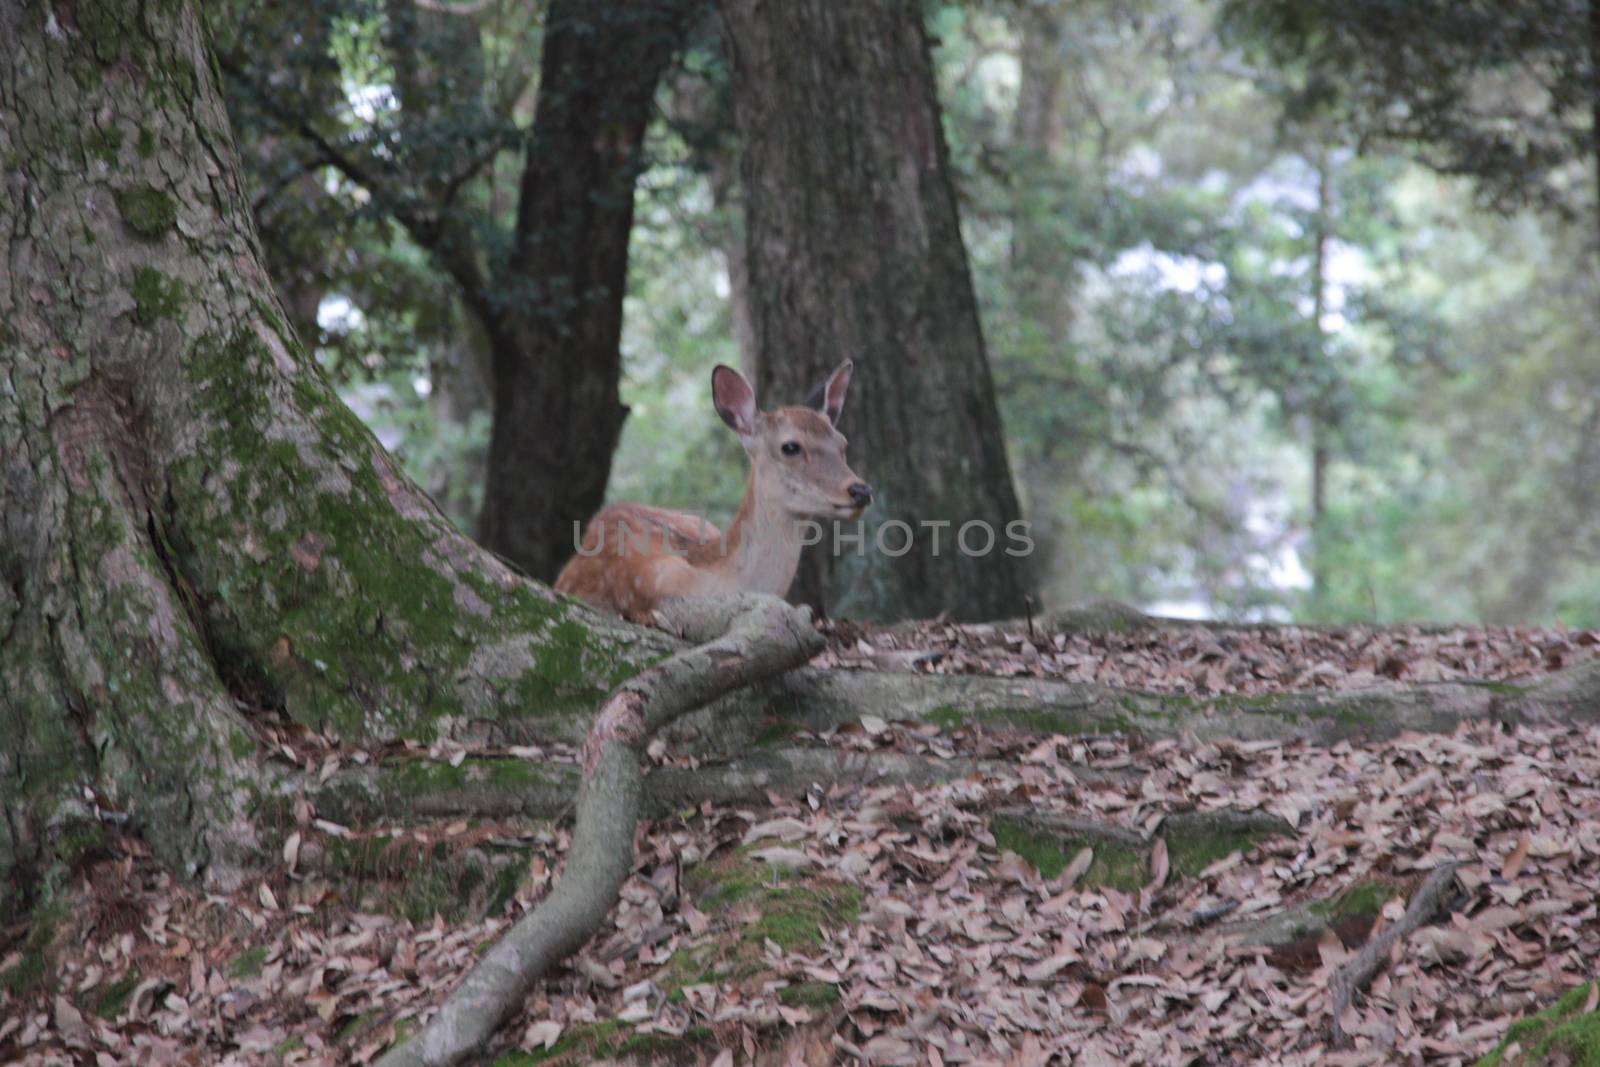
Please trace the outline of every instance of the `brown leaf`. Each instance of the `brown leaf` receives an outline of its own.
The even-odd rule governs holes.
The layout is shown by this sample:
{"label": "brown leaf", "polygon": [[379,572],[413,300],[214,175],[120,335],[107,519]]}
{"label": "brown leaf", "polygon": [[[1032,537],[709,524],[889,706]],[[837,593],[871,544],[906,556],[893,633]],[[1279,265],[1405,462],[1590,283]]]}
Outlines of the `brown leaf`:
{"label": "brown leaf", "polygon": [[1529,832],[1525,830],[1520,835],[1516,845],[1508,855],[1501,867],[1500,874],[1502,878],[1508,881],[1514,880],[1520,872],[1528,855],[1532,840]]}

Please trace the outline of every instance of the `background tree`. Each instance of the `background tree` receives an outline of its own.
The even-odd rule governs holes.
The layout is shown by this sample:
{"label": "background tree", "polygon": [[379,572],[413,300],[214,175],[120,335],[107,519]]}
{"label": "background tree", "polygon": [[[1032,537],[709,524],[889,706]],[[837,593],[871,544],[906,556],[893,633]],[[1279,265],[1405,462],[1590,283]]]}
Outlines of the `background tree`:
{"label": "background tree", "polygon": [[[841,5],[815,0],[733,0],[723,6],[742,162],[751,310],[763,404],[798,402],[843,357],[857,360],[857,384],[842,427],[877,498],[866,522],[867,551],[831,561],[814,550],[798,582],[805,596],[822,598],[832,613],[879,619],[951,612],[962,619],[1018,614],[1028,587],[1024,560],[1006,553],[1006,528],[1019,514],[963,244],[919,6],[899,1]],[[898,559],[876,551],[875,534],[890,520],[948,522],[937,555],[925,530]],[[993,551],[973,557],[955,549],[954,533],[969,521],[985,522],[996,538]]]}
{"label": "background tree", "polygon": [[1440,172],[1471,177],[1489,202],[1503,208],[1531,204],[1589,215],[1600,226],[1595,198],[1600,182],[1600,6],[1589,0],[1527,0],[1490,4],[1460,4],[1439,0],[1403,4],[1376,0],[1336,3],[1319,0],[1273,0],[1267,3],[1236,2],[1226,5],[1231,27],[1247,40],[1261,43],[1288,78],[1293,114],[1331,111],[1362,134],[1421,150],[1423,160]]}
{"label": "background tree", "polygon": [[[329,25],[378,28],[378,38],[350,44],[352,62],[378,65],[369,82],[372,121],[352,122],[349,101],[298,92],[302,79],[280,77],[275,51],[250,44],[282,27],[278,13],[249,11],[223,55],[237,95],[281,137],[298,137],[310,146],[311,157],[360,189],[373,210],[396,222],[453,282],[459,299],[486,343],[494,415],[487,448],[479,540],[533,575],[549,579],[572,551],[572,523],[586,521],[604,499],[612,457],[626,413],[619,396],[621,319],[636,176],[656,85],[702,6],[693,0],[642,0],[594,5],[556,0],[545,15],[537,104],[530,129],[520,132],[512,114],[527,85],[527,66],[513,62],[513,73],[489,80],[482,28],[462,13],[398,2],[374,8],[357,3],[314,6],[311,55],[290,62],[291,71],[322,64],[314,42],[330,39]],[[510,204],[500,201],[493,174],[503,153],[520,149],[521,167]],[[474,361],[461,360],[470,391]]]}
{"label": "background tree", "polygon": [[[1265,51],[1273,66],[1265,75],[1293,125],[1335,122],[1370,146],[1387,146],[1415,154],[1436,172],[1467,178],[1482,201],[1504,216],[1527,207],[1582,226],[1578,233],[1548,242],[1542,291],[1509,323],[1466,312],[1479,326],[1461,333],[1459,347],[1448,361],[1455,383],[1474,390],[1467,406],[1442,419],[1445,425],[1471,423],[1475,429],[1455,433],[1452,453],[1477,453],[1517,505],[1496,509],[1488,523],[1518,527],[1508,558],[1475,569],[1482,611],[1496,620],[1536,617],[1573,559],[1594,559],[1591,485],[1600,472],[1591,436],[1600,412],[1600,347],[1567,331],[1574,320],[1584,332],[1592,327],[1594,265],[1600,253],[1600,4],[1563,0],[1484,5],[1355,3],[1338,5],[1285,0],[1271,4],[1228,4],[1225,27],[1235,39]],[[1521,446],[1508,455],[1484,445],[1477,413],[1515,397],[1524,405],[1514,421]],[[1474,361],[1503,366],[1510,360],[1524,386],[1492,399],[1465,384],[1480,379]],[[1568,307],[1565,317],[1545,319],[1539,307]],[[1479,348],[1486,336],[1505,344],[1492,354]],[[1436,389],[1444,375],[1426,377]]]}

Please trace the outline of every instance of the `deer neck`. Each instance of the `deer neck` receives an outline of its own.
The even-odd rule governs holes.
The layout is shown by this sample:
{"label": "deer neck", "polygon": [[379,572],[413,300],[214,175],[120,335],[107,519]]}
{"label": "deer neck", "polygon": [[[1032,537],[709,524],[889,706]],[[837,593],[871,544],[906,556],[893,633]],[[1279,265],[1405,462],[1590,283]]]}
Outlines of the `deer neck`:
{"label": "deer neck", "polygon": [[802,547],[800,527],[775,493],[761,490],[753,469],[747,476],[746,489],[739,508],[724,534],[725,552],[715,567],[741,591],[762,592],[777,596],[786,595],[797,569]]}

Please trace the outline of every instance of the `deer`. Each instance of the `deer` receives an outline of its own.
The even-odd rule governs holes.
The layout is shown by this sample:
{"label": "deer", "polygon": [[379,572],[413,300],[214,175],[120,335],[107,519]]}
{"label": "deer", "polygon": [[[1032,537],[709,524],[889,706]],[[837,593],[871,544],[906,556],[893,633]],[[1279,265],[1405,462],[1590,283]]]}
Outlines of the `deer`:
{"label": "deer", "polygon": [[632,622],[652,624],[657,607],[666,599],[747,592],[784,596],[796,575],[807,528],[815,531],[815,520],[859,518],[873,501],[872,490],[845,462],[846,439],[837,429],[854,365],[846,359],[799,405],[758,411],[754,390],[740,372],[719,363],[711,373],[713,409],[736,434],[749,460],[743,499],[725,531],[690,513],[636,503],[610,503],[597,512],[585,528],[576,553],[557,576],[555,590],[617,613]]}

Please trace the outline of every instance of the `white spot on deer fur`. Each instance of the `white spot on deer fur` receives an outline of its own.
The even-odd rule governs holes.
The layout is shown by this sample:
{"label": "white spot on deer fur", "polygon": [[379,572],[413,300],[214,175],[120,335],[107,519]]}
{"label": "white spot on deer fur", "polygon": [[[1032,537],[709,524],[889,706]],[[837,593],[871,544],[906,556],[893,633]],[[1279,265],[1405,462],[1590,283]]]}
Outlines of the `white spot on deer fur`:
{"label": "white spot on deer fur", "polygon": [[65,40],[65,35],[52,11],[47,16],[45,29],[48,36],[56,41]]}

